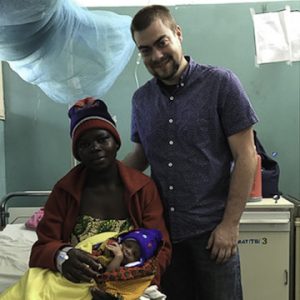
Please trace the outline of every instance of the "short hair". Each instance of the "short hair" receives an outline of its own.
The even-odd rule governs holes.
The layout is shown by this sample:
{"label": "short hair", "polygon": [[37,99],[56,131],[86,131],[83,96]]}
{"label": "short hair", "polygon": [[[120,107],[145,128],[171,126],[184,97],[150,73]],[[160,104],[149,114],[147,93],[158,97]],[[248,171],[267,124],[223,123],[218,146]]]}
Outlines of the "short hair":
{"label": "short hair", "polygon": [[160,5],[151,5],[143,8],[137,12],[133,19],[131,23],[131,34],[134,41],[134,32],[144,30],[151,25],[153,21],[159,19],[167,26],[173,31],[175,32],[175,31],[177,25],[175,20],[170,11],[167,7]]}

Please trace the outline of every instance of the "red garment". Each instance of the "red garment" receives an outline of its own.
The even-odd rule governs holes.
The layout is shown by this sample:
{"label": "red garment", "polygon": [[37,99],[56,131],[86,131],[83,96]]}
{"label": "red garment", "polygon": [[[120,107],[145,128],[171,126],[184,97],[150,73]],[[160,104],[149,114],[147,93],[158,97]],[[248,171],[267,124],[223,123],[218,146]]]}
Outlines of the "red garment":
{"label": "red garment", "polygon": [[[70,237],[79,213],[81,195],[86,177],[86,168],[81,164],[73,168],[73,169],[59,181],[55,185],[45,205],[45,214],[38,226],[37,230],[38,240],[32,247],[29,265],[31,267],[36,267],[47,268],[56,271],[55,257],[57,250],[66,246],[70,246]],[[168,233],[166,229],[163,217],[163,209],[160,197],[157,189],[151,178],[119,162],[118,163],[119,172],[128,195],[125,200],[127,205],[130,217],[135,228],[143,227],[146,228],[154,228],[160,230],[163,237],[164,243],[158,255],[158,271],[152,283],[158,285],[160,282],[160,276],[170,262],[171,252],[171,245]]]}

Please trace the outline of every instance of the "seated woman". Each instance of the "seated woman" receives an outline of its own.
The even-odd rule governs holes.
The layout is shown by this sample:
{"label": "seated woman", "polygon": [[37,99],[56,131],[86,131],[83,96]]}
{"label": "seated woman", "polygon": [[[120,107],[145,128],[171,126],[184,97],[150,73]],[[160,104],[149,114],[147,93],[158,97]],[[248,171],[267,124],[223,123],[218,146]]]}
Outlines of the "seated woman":
{"label": "seated woman", "polygon": [[[166,229],[163,217],[163,207],[155,184],[149,177],[133,169],[127,167],[115,158],[121,143],[120,137],[104,102],[97,99],[87,98],[77,102],[69,111],[69,116],[71,120],[71,131],[73,155],[80,163],[56,183],[45,206],[44,216],[37,228],[38,241],[33,245],[29,264],[31,268],[42,268],[54,271],[59,271],[68,282],[82,284],[91,288],[88,297],[82,299],[111,299],[110,295],[97,287],[101,266],[95,256],[94,256],[76,246],[100,234],[121,232],[131,230],[135,228],[156,228],[161,232],[163,242],[155,258],[156,272],[150,284],[159,286],[161,276],[170,261],[171,247],[168,233]],[[3,299],[15,299],[9,297],[5,298],[5,292]],[[32,297],[27,299],[40,299]]]}

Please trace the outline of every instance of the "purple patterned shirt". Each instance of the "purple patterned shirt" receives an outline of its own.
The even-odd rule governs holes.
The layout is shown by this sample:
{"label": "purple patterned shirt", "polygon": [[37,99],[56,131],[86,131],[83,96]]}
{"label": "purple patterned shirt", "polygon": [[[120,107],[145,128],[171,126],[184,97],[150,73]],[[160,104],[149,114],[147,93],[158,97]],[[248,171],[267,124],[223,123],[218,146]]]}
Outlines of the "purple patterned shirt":
{"label": "purple patterned shirt", "polygon": [[227,140],[228,137],[255,124],[258,120],[246,94],[237,77],[229,70],[211,66],[198,64],[188,57],[189,66],[181,78],[179,83],[171,92],[160,82],[154,78],[138,89],[133,96],[131,138],[133,142],[141,143],[144,149],[151,168],[151,175],[159,188],[166,211],[166,217],[173,243],[211,230],[221,221],[228,194],[232,156]]}

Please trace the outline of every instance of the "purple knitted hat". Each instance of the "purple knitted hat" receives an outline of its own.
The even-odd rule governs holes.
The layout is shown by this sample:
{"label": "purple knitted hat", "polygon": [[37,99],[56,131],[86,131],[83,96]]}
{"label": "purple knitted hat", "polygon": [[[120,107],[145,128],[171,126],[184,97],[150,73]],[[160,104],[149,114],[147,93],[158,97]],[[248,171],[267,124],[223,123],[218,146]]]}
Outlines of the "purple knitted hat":
{"label": "purple knitted hat", "polygon": [[141,253],[141,264],[142,264],[147,260],[153,256],[159,245],[162,240],[162,236],[160,231],[155,229],[150,229],[140,228],[129,232],[124,233],[119,236],[119,241],[121,244],[124,240],[131,239],[136,240],[138,243],[140,247]]}

